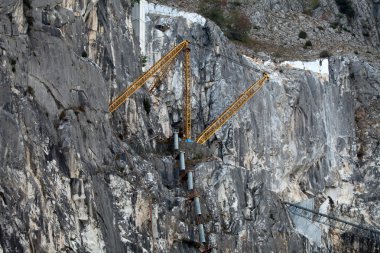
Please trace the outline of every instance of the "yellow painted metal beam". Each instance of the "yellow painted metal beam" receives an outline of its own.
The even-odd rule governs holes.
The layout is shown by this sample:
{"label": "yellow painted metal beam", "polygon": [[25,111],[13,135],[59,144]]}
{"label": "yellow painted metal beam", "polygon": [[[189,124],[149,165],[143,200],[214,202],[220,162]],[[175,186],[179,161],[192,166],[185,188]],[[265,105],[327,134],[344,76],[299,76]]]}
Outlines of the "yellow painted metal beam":
{"label": "yellow painted metal beam", "polygon": [[184,64],[184,81],[185,81],[183,89],[183,94],[184,104],[183,108],[184,120],[184,139],[186,140],[190,140],[191,138],[191,85],[191,79],[190,68],[191,70],[190,61],[190,49],[186,47],[185,51]]}
{"label": "yellow painted metal beam", "polygon": [[146,72],[143,74],[134,82],[128,87],[117,97],[109,104],[109,112],[113,112],[123,104],[126,100],[128,98],[133,94],[146,83],[149,78],[150,78],[162,68],[165,64],[169,62],[180,54],[183,49],[188,48],[189,41],[185,40],[172,49]]}
{"label": "yellow painted metal beam", "polygon": [[263,77],[259,80],[253,84],[245,91],[216,119],[197,137],[196,142],[200,144],[204,143],[218,130],[234,115],[238,112],[241,107],[251,98],[255,95],[256,92],[262,88],[266,80],[269,80],[269,75],[266,73],[264,73]]}
{"label": "yellow painted metal beam", "polygon": [[172,60],[168,62],[163,66],[162,67],[158,74],[158,76],[156,76],[154,81],[152,85],[150,86],[148,90],[150,94],[153,94],[154,90],[159,86],[160,86],[166,75],[174,64],[175,62],[175,58],[172,59]]}

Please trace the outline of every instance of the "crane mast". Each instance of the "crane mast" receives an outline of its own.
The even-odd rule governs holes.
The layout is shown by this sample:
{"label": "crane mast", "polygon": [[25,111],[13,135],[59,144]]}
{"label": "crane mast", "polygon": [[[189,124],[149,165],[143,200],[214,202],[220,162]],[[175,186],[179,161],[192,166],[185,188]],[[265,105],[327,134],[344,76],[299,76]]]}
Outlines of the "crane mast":
{"label": "crane mast", "polygon": [[117,97],[109,104],[109,112],[113,112],[117,109],[133,94],[146,83],[149,78],[150,78],[164,67],[168,65],[173,60],[185,49],[189,47],[189,41],[184,40],[172,49],[146,72],[143,74],[134,82],[128,87]]}
{"label": "crane mast", "polygon": [[[184,119],[184,130],[183,137],[186,142],[192,142],[191,139],[191,78],[190,69],[191,71],[190,64],[190,48],[184,48],[184,64],[183,66],[184,76],[183,97],[184,101],[183,111]],[[149,92],[152,94],[156,88],[160,85],[163,78],[169,70],[174,63],[174,59],[169,61],[162,69],[154,82],[149,89]]]}
{"label": "crane mast", "polygon": [[256,92],[262,88],[265,82],[265,81],[269,79],[269,75],[266,73],[264,73],[263,77],[259,80],[253,84],[236,99],[220,116],[216,119],[197,137],[196,142],[199,144],[203,144],[218,130],[235,114],[239,111],[239,110],[248,100],[254,96]]}
{"label": "crane mast", "polygon": [[190,69],[190,49],[186,47],[185,51],[184,68],[184,76],[185,81],[183,89],[184,105],[183,111],[184,117],[184,137],[185,141],[191,141],[191,90]]}

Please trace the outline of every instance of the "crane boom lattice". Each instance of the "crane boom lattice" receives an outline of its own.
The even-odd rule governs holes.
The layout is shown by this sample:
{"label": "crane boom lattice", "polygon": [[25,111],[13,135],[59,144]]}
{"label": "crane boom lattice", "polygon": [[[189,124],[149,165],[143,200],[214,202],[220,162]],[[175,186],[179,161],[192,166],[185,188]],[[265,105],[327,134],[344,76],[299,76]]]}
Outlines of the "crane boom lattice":
{"label": "crane boom lattice", "polygon": [[266,72],[263,77],[255,83],[253,84],[244,92],[216,119],[197,137],[196,142],[202,144],[208,140],[212,135],[226,123],[226,121],[230,119],[233,115],[237,113],[242,106],[251,98],[252,98],[255,93],[263,87],[265,81],[269,79],[269,76]]}
{"label": "crane boom lattice", "polygon": [[169,62],[175,58],[181,53],[183,49],[188,48],[189,42],[185,40],[180,43],[171,50],[163,57],[149,69],[146,73],[142,74],[139,78],[128,87],[115,99],[109,104],[109,112],[113,112],[125,102],[127,98],[133,94],[146,83],[149,78],[150,78]]}
{"label": "crane boom lattice", "polygon": [[164,79],[166,75],[174,64],[175,64],[175,57],[168,62],[168,63],[163,66],[158,74],[155,78],[154,82],[153,83],[149,88],[149,90],[148,90],[150,94],[153,94],[154,90],[161,84]]}

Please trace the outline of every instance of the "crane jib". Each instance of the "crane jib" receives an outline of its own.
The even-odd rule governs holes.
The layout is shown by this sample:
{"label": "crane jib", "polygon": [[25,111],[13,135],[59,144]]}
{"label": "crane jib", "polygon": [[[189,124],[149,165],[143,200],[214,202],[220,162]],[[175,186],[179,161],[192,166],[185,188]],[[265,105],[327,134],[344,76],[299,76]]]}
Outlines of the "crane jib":
{"label": "crane jib", "polygon": [[251,98],[252,98],[257,91],[263,86],[265,81],[269,79],[269,75],[266,73],[264,73],[263,77],[259,80],[253,84],[234,101],[219,117],[215,120],[197,137],[196,142],[202,144],[205,142],[218,130],[235,114],[236,114],[241,107]]}
{"label": "crane jib", "polygon": [[110,103],[109,107],[109,111],[111,112],[115,111],[119,106],[125,102],[127,98],[134,94],[137,90],[143,86],[149,78],[150,78],[165,65],[169,61],[178,56],[178,55],[183,49],[188,48],[189,42],[185,40],[186,41],[184,41],[180,43],[170,51],[156,63],[145,73],[143,74],[134,82],[128,87],[115,99]]}
{"label": "crane jib", "polygon": [[171,50],[151,67],[148,71],[143,74],[120,94],[120,95],[109,104],[109,111],[114,112],[118,108],[131,96],[139,89],[154,75],[159,71],[160,71],[158,79],[154,83],[149,89],[150,94],[160,84],[159,80],[167,73],[171,65],[183,50],[185,54],[184,65],[184,81],[185,81],[183,90],[184,100],[184,135],[185,139],[191,141],[191,99],[190,60],[190,56],[189,41],[185,40],[176,46]]}

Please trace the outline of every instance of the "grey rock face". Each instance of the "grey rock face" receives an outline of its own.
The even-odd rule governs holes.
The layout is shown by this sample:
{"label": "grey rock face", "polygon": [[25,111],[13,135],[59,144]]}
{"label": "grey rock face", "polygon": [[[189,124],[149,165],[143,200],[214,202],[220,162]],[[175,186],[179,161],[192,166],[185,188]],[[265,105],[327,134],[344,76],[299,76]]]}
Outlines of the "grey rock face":
{"label": "grey rock face", "polygon": [[[179,178],[178,163],[169,145],[174,126],[180,126],[182,119],[182,62],[178,61],[156,94],[149,98],[145,87],[136,93],[115,114],[109,115],[107,106],[110,100],[141,73],[139,46],[133,37],[130,1],[51,1],[31,0],[27,1],[1,1],[0,6],[0,123],[0,252],[197,252],[198,230],[195,221],[193,203],[188,201],[184,183]],[[354,55],[333,56],[329,61],[329,77],[275,63],[242,56],[213,23],[198,24],[183,18],[151,13],[147,25],[147,48],[148,65],[156,61],[173,46],[184,39],[191,40],[193,91],[192,98],[193,136],[199,133],[216,117],[251,83],[260,78],[264,71],[270,72],[271,79],[257,95],[209,141],[205,148],[197,148],[191,156],[192,146],[186,147],[187,157],[214,155],[213,159],[202,159],[193,165],[196,190],[200,193],[202,217],[208,244],[220,252],[287,252],[340,251],[352,245],[339,237],[341,232],[325,227],[321,245],[317,244],[294,229],[283,200],[295,202],[314,197],[320,204],[316,207],[323,211],[330,196],[335,205],[326,212],[353,221],[359,221],[378,228],[380,223],[378,193],[379,153],[379,64]],[[286,8],[298,12],[299,6],[295,2]],[[272,8],[279,8],[281,2],[271,2]],[[356,250],[361,242],[354,238]],[[150,103],[149,113],[143,103]],[[168,27],[164,32],[156,27]]]}
{"label": "grey rock face", "polygon": [[[250,20],[251,24],[248,34],[251,39],[242,43],[254,50],[249,50],[245,47],[239,48],[247,54],[258,56],[258,52],[264,52],[271,55],[275,59],[285,60],[294,59],[315,59],[323,52],[342,54],[356,52],[369,58],[378,59],[379,55],[380,36],[379,15],[379,2],[370,0],[362,1],[341,1],[329,0],[307,1],[300,0],[294,1],[261,0],[257,1],[207,1],[203,0],[197,1],[182,0],[178,1],[157,1],[163,4],[169,4],[187,10],[208,13],[210,18],[224,26],[228,23],[228,19],[238,14]],[[299,34],[302,30],[308,36],[300,38]],[[207,9],[210,5],[216,8]],[[242,32],[237,29],[237,33]]]}
{"label": "grey rock face", "polygon": [[[112,28],[111,22],[130,21],[126,13],[112,12],[116,5],[123,6],[128,13],[130,3],[113,1],[112,6],[104,2],[89,10],[84,2],[64,1],[53,2],[33,1],[28,2],[10,1],[1,10],[1,20],[5,20],[9,17],[16,17],[0,25],[5,28],[1,33],[1,109],[1,132],[3,136],[1,140],[1,243],[3,252],[103,252],[106,248],[111,252],[125,252],[130,246],[122,243],[118,229],[112,229],[114,215],[110,191],[105,176],[109,166],[114,160],[113,149],[118,140],[112,133],[107,111],[107,106],[111,91],[129,77],[119,71],[129,68],[129,74],[137,72],[138,67],[129,61],[111,56],[113,49],[123,42],[124,52],[138,58],[132,37],[126,28]],[[97,24],[91,32],[96,32],[96,38],[87,33],[87,28],[95,19]],[[106,17],[112,14],[120,15],[113,19]],[[87,20],[80,12],[88,11]],[[117,71],[118,81],[114,78]]]}
{"label": "grey rock face", "polygon": [[[357,175],[363,168],[356,155],[363,156],[359,151],[360,141],[358,135],[365,123],[360,123],[356,115],[359,101],[366,83],[371,83],[367,96],[364,100],[371,99],[377,105],[379,84],[374,77],[378,75],[378,62],[368,62],[364,59],[351,55],[331,57],[329,61],[329,76],[323,76],[316,73],[290,68],[285,65],[257,60],[253,61],[238,55],[236,49],[226,42],[219,29],[211,23],[190,25],[181,18],[173,18],[152,13],[149,17],[151,21],[148,38],[147,53],[156,57],[155,52],[167,51],[176,43],[183,39],[191,40],[193,86],[193,130],[198,134],[230,104],[249,84],[260,77],[260,72],[270,71],[271,79],[255,97],[211,139],[208,145],[222,160],[225,167],[216,171],[223,175],[232,170],[240,171],[242,167],[249,169],[253,179],[252,185],[263,185],[276,193],[284,200],[296,202],[309,198],[316,198],[323,203],[328,203],[328,195],[335,204],[335,209],[328,211],[349,220],[378,226],[378,217],[374,216],[372,211],[377,204],[369,202],[370,208],[365,208],[361,203],[357,208],[355,203],[363,202],[360,186],[364,182],[362,177]],[[222,201],[219,196],[220,192],[229,192],[229,200],[223,200],[224,205],[219,202],[221,213],[227,212],[229,216],[221,222],[222,229],[232,226],[242,227],[246,220],[252,220],[252,197],[245,189],[246,198],[234,196],[234,191],[239,192],[241,188],[237,186],[216,190],[218,197],[214,196],[205,201],[212,204],[212,198]],[[157,97],[164,100],[168,108],[169,115],[180,115],[182,110],[181,89],[182,80],[179,63],[177,69],[171,72]],[[340,251],[346,242],[332,243],[333,234],[322,234],[322,244],[312,246],[322,251],[335,250]],[[357,209],[362,215],[349,215],[340,209],[347,205]],[[262,236],[267,240],[282,241],[274,234]],[[236,175],[222,177],[224,182],[240,177]],[[248,240],[252,240],[254,245],[260,245],[254,235],[250,235]],[[164,31],[153,29],[164,25],[170,29]],[[267,220],[261,223],[253,219],[256,226],[263,223],[268,230]],[[242,246],[237,252],[248,251],[247,246]],[[202,173],[198,180],[204,181],[207,174]],[[238,209],[230,209],[236,199]],[[365,73],[372,73],[370,78],[360,76]],[[174,125],[180,118],[173,116],[172,121]],[[375,192],[377,184],[372,182],[374,188],[369,192]],[[263,251],[277,250],[280,248],[267,248]],[[215,210],[219,203],[214,203],[211,208]],[[284,241],[292,242],[292,235]],[[355,69],[360,65],[361,75]],[[276,203],[269,207],[277,210]],[[222,233],[233,233],[227,229]],[[241,239],[237,239],[237,244],[242,243]],[[361,91],[357,90],[360,81]],[[372,133],[377,131],[371,128]],[[237,222],[231,225],[232,220]],[[305,246],[306,251],[311,249]]]}

